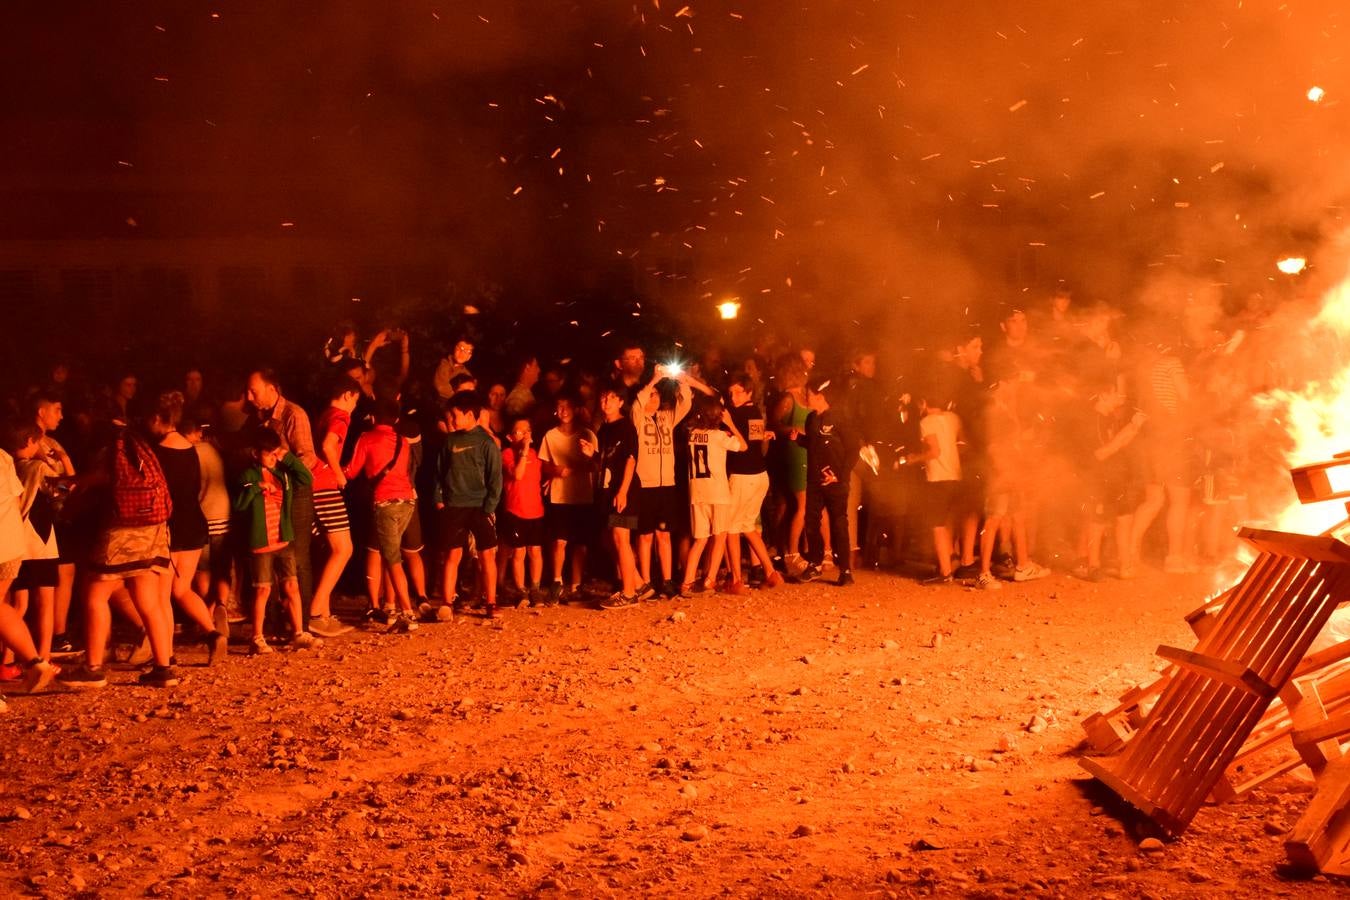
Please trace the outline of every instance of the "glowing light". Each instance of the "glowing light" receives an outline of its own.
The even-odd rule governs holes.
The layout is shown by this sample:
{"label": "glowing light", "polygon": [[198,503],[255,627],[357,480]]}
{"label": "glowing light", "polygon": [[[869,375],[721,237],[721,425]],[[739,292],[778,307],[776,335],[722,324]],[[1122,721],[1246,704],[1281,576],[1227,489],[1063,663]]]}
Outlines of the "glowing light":
{"label": "glowing light", "polygon": [[740,303],[733,300],[728,300],[716,306],[720,316],[724,320],[731,320],[737,318],[740,308]]}
{"label": "glowing light", "polygon": [[1279,260],[1276,264],[1280,272],[1289,275],[1296,275],[1302,272],[1306,267],[1306,259],[1302,257],[1287,257]]}
{"label": "glowing light", "polygon": [[1314,103],[1318,103],[1324,98],[1325,94],[1324,89],[1318,86],[1312,86],[1307,92],[1307,99]]}

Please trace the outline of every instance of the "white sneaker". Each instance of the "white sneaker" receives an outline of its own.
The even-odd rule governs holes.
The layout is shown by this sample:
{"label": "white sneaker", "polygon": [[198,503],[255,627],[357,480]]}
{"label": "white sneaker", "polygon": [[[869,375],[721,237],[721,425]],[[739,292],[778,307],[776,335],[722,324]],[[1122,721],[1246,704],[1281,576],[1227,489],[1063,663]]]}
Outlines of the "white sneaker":
{"label": "white sneaker", "polygon": [[308,631],[303,631],[296,634],[291,642],[292,649],[318,649],[322,647],[325,642]]}
{"label": "white sneaker", "polygon": [[990,573],[981,573],[974,582],[974,588],[981,590],[1000,590],[1002,586],[1001,582]]}
{"label": "white sneaker", "polygon": [[263,655],[275,652],[264,636],[259,635],[252,639],[249,646],[249,655]]}
{"label": "white sneaker", "polygon": [[1034,562],[1030,562],[1025,566],[1015,569],[1013,576],[1014,582],[1023,582],[1035,580],[1050,576],[1052,573],[1050,569]]}

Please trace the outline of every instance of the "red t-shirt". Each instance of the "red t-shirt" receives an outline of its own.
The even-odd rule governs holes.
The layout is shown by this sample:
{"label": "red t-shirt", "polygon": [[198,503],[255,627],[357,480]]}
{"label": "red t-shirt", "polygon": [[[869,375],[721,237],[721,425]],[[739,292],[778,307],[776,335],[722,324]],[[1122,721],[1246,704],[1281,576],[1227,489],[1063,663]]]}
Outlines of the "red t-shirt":
{"label": "red t-shirt", "polygon": [[287,546],[288,542],[281,539],[280,528],[284,495],[284,489],[280,482],[270,470],[263,470],[261,481],[263,496],[268,544],[254,549],[253,553],[264,553],[278,550]]}
{"label": "red t-shirt", "polygon": [[315,430],[315,450],[319,460],[312,473],[314,478],[313,491],[337,490],[339,487],[335,473],[327,463],[323,455],[322,446],[327,434],[335,434],[338,439],[339,457],[350,426],[350,413],[330,404],[319,417]]}
{"label": "red t-shirt", "polygon": [[542,467],[537,453],[532,449],[527,450],[524,477],[516,479],[516,468],[517,462],[514,448],[508,446],[503,452],[504,510],[520,519],[536,519],[544,516],[544,507],[542,495]]}

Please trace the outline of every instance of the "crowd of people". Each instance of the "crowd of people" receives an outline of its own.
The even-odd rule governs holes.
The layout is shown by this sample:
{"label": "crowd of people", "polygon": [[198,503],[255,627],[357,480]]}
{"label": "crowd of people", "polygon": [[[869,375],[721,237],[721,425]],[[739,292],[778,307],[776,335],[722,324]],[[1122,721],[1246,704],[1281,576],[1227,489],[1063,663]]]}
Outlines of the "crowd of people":
{"label": "crowd of people", "polygon": [[[1163,570],[1182,573],[1225,552],[1221,536],[1243,514],[1245,458],[1235,425],[1211,414],[1199,430],[1191,409],[1232,386],[1223,343],[1186,350],[1166,336],[1121,343],[1118,316],[1108,309],[1076,310],[1070,292],[1060,290],[1043,309],[1007,308],[996,327],[956,336],[905,369],[867,345],[818,367],[816,348],[766,338],[737,360],[712,347],[700,355],[650,357],[640,343],[618,344],[610,360],[585,362],[522,355],[497,371],[478,369],[474,337],[463,336],[441,360],[414,359],[407,331],[389,327],[365,342],[348,326],[313,355],[311,377],[290,385],[264,367],[209,385],[199,369],[149,392],[131,372],[96,390],[66,363],[9,400],[0,453],[0,689],[40,690],[56,680],[70,688],[104,687],[116,645],[124,645],[143,685],[176,685],[175,644],[200,640],[212,665],[226,657],[233,623],[250,655],[312,648],[357,626],[410,632],[426,620],[467,614],[495,617],[503,607],[585,602],[606,610],[713,593],[738,595],[826,578],[846,588],[860,567],[905,565],[928,585],[959,584],[982,590],[1047,577],[1052,556],[1076,577],[1092,581],[1137,575],[1160,513]],[[365,595],[365,621],[334,615],[334,597]]]}

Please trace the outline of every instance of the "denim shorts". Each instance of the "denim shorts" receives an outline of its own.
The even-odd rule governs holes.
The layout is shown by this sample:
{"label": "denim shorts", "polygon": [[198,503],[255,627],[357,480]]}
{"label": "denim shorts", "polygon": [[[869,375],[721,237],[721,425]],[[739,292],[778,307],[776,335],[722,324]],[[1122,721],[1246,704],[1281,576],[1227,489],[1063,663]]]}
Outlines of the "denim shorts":
{"label": "denim shorts", "polygon": [[374,543],[385,563],[391,566],[401,565],[402,560],[402,539],[416,510],[415,500],[395,500],[377,503],[374,507]]}

